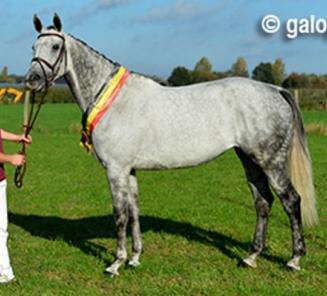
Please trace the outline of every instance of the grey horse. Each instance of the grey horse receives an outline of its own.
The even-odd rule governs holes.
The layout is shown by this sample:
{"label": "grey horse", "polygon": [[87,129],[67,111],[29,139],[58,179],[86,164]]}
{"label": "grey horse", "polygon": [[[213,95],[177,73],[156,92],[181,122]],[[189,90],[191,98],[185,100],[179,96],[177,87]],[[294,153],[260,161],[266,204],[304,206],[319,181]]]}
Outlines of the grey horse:
{"label": "grey horse", "polygon": [[[309,225],[315,224],[318,220],[316,208],[311,163],[300,113],[290,94],[285,90],[279,87],[243,78],[231,78],[181,87],[165,87],[142,75],[131,72],[111,103],[89,135],[94,154],[106,171],[112,195],[113,211],[117,234],[117,244],[116,259],[105,271],[113,276],[118,275],[119,267],[127,261],[126,238],[127,225],[130,221],[132,236],[132,255],[128,264],[134,267],[138,266],[143,247],[142,243],[139,216],[137,181],[135,171],[139,169],[165,169],[196,166],[214,159],[230,148],[234,148],[244,167],[249,186],[253,195],[257,218],[251,253],[243,262],[247,266],[256,267],[256,258],[263,250],[269,213],[274,199],[271,188],[279,198],[289,218],[292,232],[293,251],[291,260],[286,265],[292,269],[300,270],[299,260],[305,253],[302,220]],[[39,35],[33,46],[34,57],[26,77],[27,88],[37,91],[47,88],[57,79],[61,77],[65,78],[81,110],[86,117],[93,111],[103,87],[114,79],[120,66],[76,38],[63,32],[60,18],[55,14],[52,26],[44,27],[38,17],[34,16],[34,26]]]}

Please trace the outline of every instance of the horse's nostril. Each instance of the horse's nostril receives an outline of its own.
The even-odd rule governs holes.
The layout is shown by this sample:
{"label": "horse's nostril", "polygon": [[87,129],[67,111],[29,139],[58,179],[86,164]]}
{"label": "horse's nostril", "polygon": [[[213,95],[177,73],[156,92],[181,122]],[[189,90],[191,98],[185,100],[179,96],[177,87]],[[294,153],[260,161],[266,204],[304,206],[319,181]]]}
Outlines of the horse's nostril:
{"label": "horse's nostril", "polygon": [[41,76],[39,74],[35,73],[30,76],[30,81],[36,81],[40,80]]}
{"label": "horse's nostril", "polygon": [[32,74],[27,75],[26,80],[26,82],[31,82],[29,83],[35,82],[39,80],[40,80],[41,76],[39,74],[35,73],[30,73]]}

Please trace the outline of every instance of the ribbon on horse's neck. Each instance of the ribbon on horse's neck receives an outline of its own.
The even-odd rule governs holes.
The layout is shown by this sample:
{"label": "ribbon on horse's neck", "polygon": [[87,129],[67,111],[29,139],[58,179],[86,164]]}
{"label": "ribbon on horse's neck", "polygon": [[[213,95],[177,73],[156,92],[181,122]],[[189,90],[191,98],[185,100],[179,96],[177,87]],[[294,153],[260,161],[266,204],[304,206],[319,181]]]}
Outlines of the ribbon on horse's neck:
{"label": "ribbon on horse's neck", "polygon": [[[45,83],[45,89],[47,90],[52,82],[53,82],[59,71],[60,67],[57,67],[61,63],[63,58],[65,59],[65,69],[67,65],[66,46],[66,42],[65,38],[61,34],[53,33],[43,33],[38,36],[38,39],[43,37],[54,36],[61,38],[63,42],[58,56],[56,60],[53,64],[51,64],[46,60],[40,57],[34,57],[31,62],[37,62],[40,66],[44,77]],[[45,70],[44,65],[48,67],[51,70],[52,74],[50,78],[48,78]],[[56,74],[55,72],[56,68],[58,69]]]}

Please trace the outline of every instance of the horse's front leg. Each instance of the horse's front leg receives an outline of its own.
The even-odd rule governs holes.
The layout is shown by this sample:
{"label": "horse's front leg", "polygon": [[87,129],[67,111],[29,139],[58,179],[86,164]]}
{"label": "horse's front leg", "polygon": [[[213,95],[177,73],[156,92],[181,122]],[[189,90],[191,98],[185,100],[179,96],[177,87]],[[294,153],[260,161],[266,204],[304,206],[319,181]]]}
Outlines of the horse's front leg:
{"label": "horse's front leg", "polygon": [[129,213],[131,222],[132,242],[132,257],[128,264],[129,266],[136,267],[140,264],[139,259],[141,255],[143,247],[141,235],[140,225],[139,218],[138,192],[138,187],[137,182],[136,175],[133,169],[129,177],[129,182],[130,190],[131,194],[129,200]]}
{"label": "horse's front leg", "polygon": [[114,220],[116,228],[117,234],[117,242],[116,259],[105,271],[112,276],[120,275],[118,271],[120,266],[127,260],[126,239],[127,226],[129,218],[129,197],[130,193],[129,184],[129,173],[126,174],[121,172],[120,170],[111,170],[108,173],[108,177],[111,189],[112,195],[112,200]]}

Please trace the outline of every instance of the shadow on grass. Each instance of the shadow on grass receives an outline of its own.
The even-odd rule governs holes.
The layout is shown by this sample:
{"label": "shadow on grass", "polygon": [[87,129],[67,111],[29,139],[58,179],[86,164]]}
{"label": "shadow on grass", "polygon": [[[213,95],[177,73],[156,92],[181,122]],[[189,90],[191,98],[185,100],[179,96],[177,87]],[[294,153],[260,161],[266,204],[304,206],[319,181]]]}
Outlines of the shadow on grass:
{"label": "shadow on grass", "polygon": [[[107,256],[107,249],[88,240],[99,238],[116,238],[115,229],[112,215],[104,216],[90,217],[78,219],[68,219],[59,217],[49,216],[27,215],[9,212],[9,219],[10,222],[24,229],[33,235],[50,240],[62,240],[78,248],[86,254],[94,256],[99,258],[107,263],[111,263]],[[248,242],[241,242],[218,232],[208,230],[198,227],[186,222],[175,221],[163,218],[150,216],[141,216],[140,220],[142,232],[152,231],[158,233],[162,232],[183,237],[191,241],[199,242],[206,245],[216,247],[225,255],[232,259],[241,260],[235,249],[241,249],[249,252],[251,244]],[[269,260],[281,264],[285,262],[282,258],[270,255],[262,255]]]}

